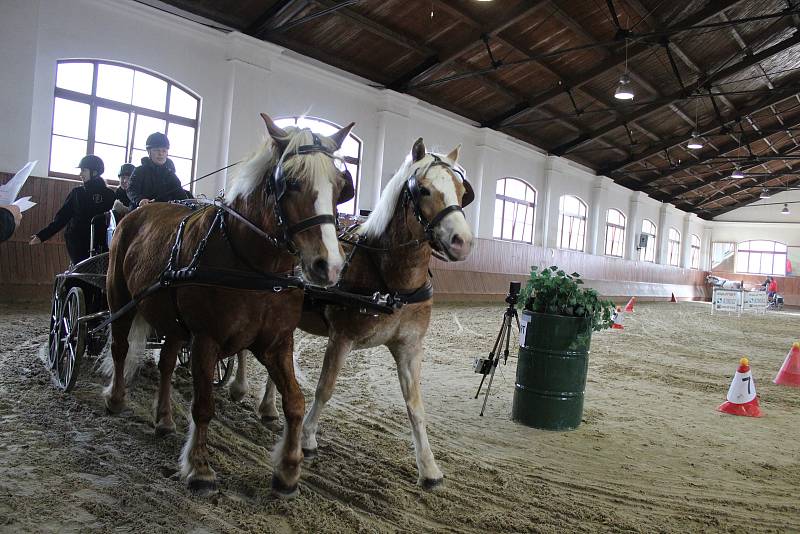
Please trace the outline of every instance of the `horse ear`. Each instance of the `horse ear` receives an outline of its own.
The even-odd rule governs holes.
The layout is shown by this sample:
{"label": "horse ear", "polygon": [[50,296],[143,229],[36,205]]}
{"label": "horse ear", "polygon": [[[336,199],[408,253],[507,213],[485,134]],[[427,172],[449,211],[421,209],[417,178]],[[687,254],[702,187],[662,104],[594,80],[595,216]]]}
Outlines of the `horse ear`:
{"label": "horse ear", "polygon": [[265,123],[268,132],[273,141],[280,146],[281,150],[285,149],[285,148],[288,143],[289,134],[284,130],[275,124],[269,116],[264,113],[260,113],[261,116]]}
{"label": "horse ear", "polygon": [[344,141],[350,133],[355,124],[356,123],[352,122],[350,124],[342,128],[333,134],[329,137],[335,144],[337,150],[340,149]]}
{"label": "horse ear", "polygon": [[454,163],[456,163],[458,159],[459,155],[462,145],[458,144],[446,157]]}
{"label": "horse ear", "polygon": [[424,143],[422,136],[415,141],[415,142],[412,148],[412,157],[414,163],[424,158],[427,152]]}

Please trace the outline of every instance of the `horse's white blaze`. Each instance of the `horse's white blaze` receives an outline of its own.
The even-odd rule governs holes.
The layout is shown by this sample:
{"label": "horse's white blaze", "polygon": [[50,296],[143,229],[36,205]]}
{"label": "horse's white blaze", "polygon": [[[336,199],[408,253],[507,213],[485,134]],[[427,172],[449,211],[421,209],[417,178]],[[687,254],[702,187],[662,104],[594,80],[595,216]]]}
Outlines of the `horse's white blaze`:
{"label": "horse's white blaze", "polygon": [[[445,216],[434,231],[440,241],[448,247],[457,259],[464,259],[470,250],[473,238],[472,232],[463,214],[455,211]],[[442,193],[445,206],[460,205],[460,200],[457,195],[456,188],[451,172],[441,167],[434,167],[426,174],[431,183],[432,188]],[[452,250],[452,238],[457,235],[462,241],[461,245]]]}
{"label": "horse's white blaze", "polygon": [[[327,255],[328,269],[328,279],[330,283],[335,283],[344,265],[344,258],[340,252],[334,224],[324,224],[320,226],[322,241]],[[333,215],[331,207],[333,204],[333,190],[332,185],[328,177],[317,176],[315,186],[316,186],[317,196],[314,207],[316,215]]]}

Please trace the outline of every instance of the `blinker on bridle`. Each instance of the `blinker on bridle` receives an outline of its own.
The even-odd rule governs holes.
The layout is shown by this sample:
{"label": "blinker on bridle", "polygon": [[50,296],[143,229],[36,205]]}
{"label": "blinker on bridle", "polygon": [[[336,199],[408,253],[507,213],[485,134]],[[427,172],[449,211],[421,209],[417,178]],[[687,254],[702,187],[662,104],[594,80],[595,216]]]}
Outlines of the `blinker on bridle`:
{"label": "blinker on bridle", "polygon": [[[313,144],[300,146],[291,154],[287,155],[287,151],[283,152],[267,185],[266,194],[272,194],[275,198],[274,208],[277,222],[282,234],[281,239],[286,245],[290,253],[295,253],[297,249],[292,238],[297,234],[313,227],[328,224],[337,225],[337,219],[335,215],[329,214],[316,215],[300,221],[292,225],[288,225],[282,209],[282,200],[288,188],[292,188],[294,184],[288,184],[283,170],[284,161],[296,155],[306,155],[316,153],[321,153],[334,160],[338,157],[324,147],[318,135],[312,132]],[[337,205],[353,198],[354,194],[354,187],[349,170],[345,167],[341,174],[345,180],[345,186],[342,190],[337,201]]]}

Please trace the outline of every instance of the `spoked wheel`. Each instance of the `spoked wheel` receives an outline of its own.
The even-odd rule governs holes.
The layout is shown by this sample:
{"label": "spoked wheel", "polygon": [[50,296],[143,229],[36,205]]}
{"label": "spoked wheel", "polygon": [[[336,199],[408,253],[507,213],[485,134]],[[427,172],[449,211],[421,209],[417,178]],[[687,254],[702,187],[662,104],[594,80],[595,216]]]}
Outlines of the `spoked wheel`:
{"label": "spoked wheel", "polygon": [[214,387],[223,387],[230,383],[235,373],[236,365],[236,356],[231,356],[231,357],[217,361],[214,372],[213,383]]}
{"label": "spoked wheel", "polygon": [[80,287],[72,287],[60,307],[58,333],[58,343],[59,349],[55,356],[55,374],[58,387],[66,392],[70,391],[74,386],[84,351],[86,334],[86,324],[77,320],[85,314],[85,303],[83,291]]}
{"label": "spoked wheel", "polygon": [[61,316],[61,309],[63,305],[63,292],[59,290],[58,283],[54,289],[51,310],[50,328],[48,342],[48,369],[54,369],[56,364],[57,358],[63,348],[61,332],[62,325]]}

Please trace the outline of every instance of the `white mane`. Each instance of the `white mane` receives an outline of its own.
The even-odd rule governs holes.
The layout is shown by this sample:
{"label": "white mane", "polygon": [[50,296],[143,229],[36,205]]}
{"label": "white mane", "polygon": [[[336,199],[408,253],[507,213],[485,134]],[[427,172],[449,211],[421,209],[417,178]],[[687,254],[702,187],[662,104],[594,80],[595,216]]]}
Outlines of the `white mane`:
{"label": "white mane", "polygon": [[[430,152],[418,162],[412,162],[410,153],[406,158],[404,162],[387,184],[382,192],[379,202],[362,226],[357,231],[372,239],[380,237],[386,230],[395,213],[395,209],[399,196],[408,177],[419,169],[424,168],[434,160]],[[453,164],[445,155],[436,154],[439,158],[448,163]]]}
{"label": "white mane", "polygon": [[[266,171],[273,172],[279,158],[275,143],[272,139],[267,138],[259,149],[249,156],[239,165],[231,179],[231,183],[227,196],[230,203],[240,196],[244,198],[250,196],[264,178]],[[310,129],[305,128],[301,129],[292,126],[284,128],[289,141],[285,152],[287,156],[284,165],[284,171],[288,175],[312,177],[327,176],[336,170],[329,157],[320,153],[314,153],[297,157],[287,157],[295,152],[299,146],[313,144],[313,135]],[[336,148],[325,136],[319,136],[326,148],[333,152]]]}

